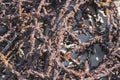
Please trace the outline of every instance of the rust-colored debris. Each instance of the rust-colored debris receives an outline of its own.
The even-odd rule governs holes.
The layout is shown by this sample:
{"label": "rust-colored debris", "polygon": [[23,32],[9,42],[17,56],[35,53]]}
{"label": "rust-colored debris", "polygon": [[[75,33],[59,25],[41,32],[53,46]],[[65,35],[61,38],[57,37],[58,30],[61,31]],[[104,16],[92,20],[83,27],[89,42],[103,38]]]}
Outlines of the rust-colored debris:
{"label": "rust-colored debris", "polygon": [[0,0],[0,79],[9,80],[71,80],[69,79],[78,80],[94,80],[98,79],[105,80],[103,79],[110,80],[120,80],[120,24],[117,7],[112,0]]}

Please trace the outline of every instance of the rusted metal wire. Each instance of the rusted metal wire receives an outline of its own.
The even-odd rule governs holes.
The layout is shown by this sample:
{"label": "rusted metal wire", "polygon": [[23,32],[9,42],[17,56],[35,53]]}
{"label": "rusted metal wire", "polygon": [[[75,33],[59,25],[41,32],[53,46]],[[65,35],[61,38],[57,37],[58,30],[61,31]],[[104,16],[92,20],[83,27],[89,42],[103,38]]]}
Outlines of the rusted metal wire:
{"label": "rusted metal wire", "polygon": [[93,0],[32,0],[17,0],[19,1],[13,0],[4,0],[0,2],[0,72],[0,76],[5,74],[5,79],[19,80],[28,79],[41,80],[39,79],[50,80],[48,79],[55,80],[64,80],[68,79],[83,80],[93,80],[100,79],[108,77],[110,79],[120,79],[120,23],[119,19],[117,15],[117,10],[115,4],[110,0],[103,1]]}

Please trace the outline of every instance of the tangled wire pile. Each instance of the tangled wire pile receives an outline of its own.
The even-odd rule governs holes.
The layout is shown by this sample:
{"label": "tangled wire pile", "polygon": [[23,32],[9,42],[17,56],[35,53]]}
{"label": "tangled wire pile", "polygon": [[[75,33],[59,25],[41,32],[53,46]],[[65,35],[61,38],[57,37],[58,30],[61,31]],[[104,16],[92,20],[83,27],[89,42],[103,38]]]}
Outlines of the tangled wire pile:
{"label": "tangled wire pile", "polygon": [[67,80],[71,79],[80,80],[87,80],[104,79],[115,80],[120,79],[120,22],[117,14],[117,10],[115,4],[110,0],[106,0],[106,2],[102,1],[94,0],[0,0],[0,73],[1,79],[10,80]]}

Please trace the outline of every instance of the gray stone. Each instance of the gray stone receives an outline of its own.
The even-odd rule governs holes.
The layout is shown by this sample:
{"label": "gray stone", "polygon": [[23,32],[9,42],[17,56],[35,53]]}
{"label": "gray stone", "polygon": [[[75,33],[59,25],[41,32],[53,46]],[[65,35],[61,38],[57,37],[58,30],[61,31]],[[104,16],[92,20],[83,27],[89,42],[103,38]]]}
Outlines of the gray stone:
{"label": "gray stone", "polygon": [[66,62],[63,62],[64,66],[67,66],[65,67],[69,66],[69,62],[68,61],[64,61]]}
{"label": "gray stone", "polygon": [[94,47],[94,54],[91,54],[90,57],[90,64],[91,68],[97,67],[102,61],[104,56],[104,53],[101,48],[99,44],[95,44]]}
{"label": "gray stone", "polygon": [[0,36],[1,36],[6,33],[8,29],[7,26],[0,26]]}
{"label": "gray stone", "polygon": [[88,42],[90,38],[90,36],[89,35],[81,34],[77,36],[82,42]]}
{"label": "gray stone", "polygon": [[79,54],[80,53],[75,53],[71,54],[71,57],[75,59]]}
{"label": "gray stone", "polygon": [[88,58],[88,53],[84,53],[80,59],[80,62],[83,63],[84,63],[87,58]]}
{"label": "gray stone", "polygon": [[75,17],[76,17],[77,20],[80,20],[82,17],[82,12],[80,11],[78,11]]}

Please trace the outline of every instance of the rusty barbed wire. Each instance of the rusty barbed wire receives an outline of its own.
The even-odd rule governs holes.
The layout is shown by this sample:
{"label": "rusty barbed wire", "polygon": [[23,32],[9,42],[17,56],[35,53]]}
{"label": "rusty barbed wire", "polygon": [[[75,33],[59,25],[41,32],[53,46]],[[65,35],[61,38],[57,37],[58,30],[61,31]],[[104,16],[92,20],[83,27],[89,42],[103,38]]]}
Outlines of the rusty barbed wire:
{"label": "rusty barbed wire", "polygon": [[[117,10],[115,4],[110,0],[103,1],[93,0],[32,0],[17,0],[19,1],[13,0],[2,0],[0,3],[0,72],[0,79],[3,74],[5,77],[5,79],[14,80],[18,79],[19,80],[28,79],[41,80],[39,79],[50,80],[64,80],[68,79],[83,80],[93,80],[105,78],[114,79],[119,79],[120,77],[120,27],[120,23]],[[95,58],[95,62],[91,61]],[[98,65],[93,65],[93,63],[96,64]]]}

